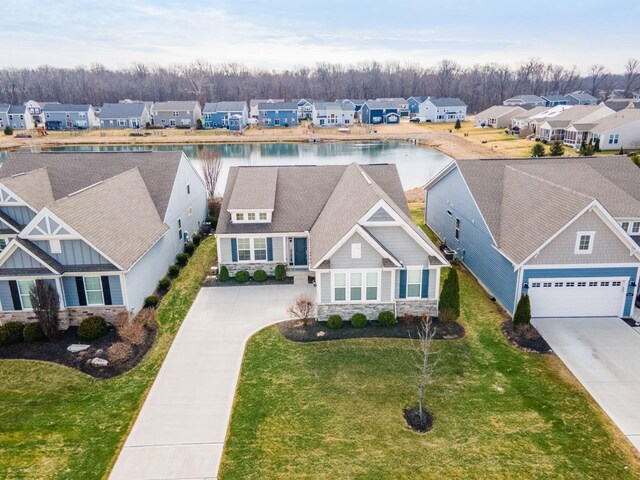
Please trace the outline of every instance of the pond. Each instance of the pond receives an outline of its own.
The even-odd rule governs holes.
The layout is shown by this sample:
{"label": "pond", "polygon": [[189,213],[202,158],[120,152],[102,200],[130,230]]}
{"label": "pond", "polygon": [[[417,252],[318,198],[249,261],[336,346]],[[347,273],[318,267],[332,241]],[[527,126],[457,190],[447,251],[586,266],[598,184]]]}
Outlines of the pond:
{"label": "pond", "polygon": [[397,166],[403,187],[406,191],[423,185],[450,162],[451,158],[433,149],[402,142],[338,142],[333,143],[300,144],[296,143],[243,143],[180,145],[120,146],[105,146],[101,145],[57,147],[47,149],[53,151],[132,151],[151,150],[165,151],[182,150],[199,167],[200,159],[219,154],[223,161],[217,192],[222,195],[230,166],[301,165],[346,164],[353,162],[368,164],[393,163]]}

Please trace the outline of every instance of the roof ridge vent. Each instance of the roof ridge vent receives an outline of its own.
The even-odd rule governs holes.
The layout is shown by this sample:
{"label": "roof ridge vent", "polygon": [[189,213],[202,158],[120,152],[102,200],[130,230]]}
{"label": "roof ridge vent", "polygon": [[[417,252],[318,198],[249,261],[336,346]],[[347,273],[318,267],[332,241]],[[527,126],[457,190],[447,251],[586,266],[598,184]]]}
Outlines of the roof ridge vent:
{"label": "roof ridge vent", "polygon": [[68,194],[68,195],[66,196],[71,197],[87,190],[95,186],[102,184],[105,181],[100,181],[73,192]]}
{"label": "roof ridge vent", "polygon": [[22,172],[12,175],[11,174],[11,178],[13,178],[26,175],[26,172]]}

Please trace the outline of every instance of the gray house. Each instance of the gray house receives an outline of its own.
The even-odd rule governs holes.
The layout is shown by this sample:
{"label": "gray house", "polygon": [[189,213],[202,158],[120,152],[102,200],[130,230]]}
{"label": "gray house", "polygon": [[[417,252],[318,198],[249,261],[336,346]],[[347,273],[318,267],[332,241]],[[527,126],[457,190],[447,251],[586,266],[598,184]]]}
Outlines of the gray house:
{"label": "gray house", "polygon": [[151,113],[145,102],[131,102],[129,103],[107,103],[103,105],[100,111],[100,127],[105,129],[118,128],[131,128],[136,129],[145,127],[147,123],[151,123]]}
{"label": "gray house", "polygon": [[68,130],[94,128],[98,127],[99,123],[94,108],[88,104],[69,104],[45,103],[42,110],[46,127],[50,130]]}
{"label": "gray house", "polygon": [[395,165],[359,165],[354,163],[347,166],[329,165],[315,166],[234,167],[230,170],[216,233],[220,267],[225,266],[232,275],[241,270],[253,271],[261,269],[272,275],[277,264],[285,265],[292,271],[307,272],[315,277],[317,286],[318,320],[326,320],[332,314],[339,314],[348,319],[353,313],[361,312],[374,319],[382,311],[392,311],[398,316],[407,312],[418,315],[425,312],[436,314],[441,268],[449,264],[420,228],[413,224]]}
{"label": "gray house", "polygon": [[206,214],[206,190],[200,176],[183,152],[154,152],[116,153],[11,153],[2,167],[0,178],[0,321],[33,319],[29,291],[36,280],[45,280],[56,288],[60,297],[61,328],[65,328],[87,316],[98,314],[111,321],[120,312],[137,311],[182,250],[185,240],[198,229]]}
{"label": "gray house", "polygon": [[196,127],[199,119],[202,121],[202,110],[200,104],[196,101],[170,101],[166,102],[158,102],[153,104],[152,111],[152,124],[158,126],[170,127],[183,126]]}
{"label": "gray house", "polygon": [[10,107],[11,109],[11,105],[2,103],[0,103],[0,129],[3,130],[9,125],[9,116],[8,118]]}

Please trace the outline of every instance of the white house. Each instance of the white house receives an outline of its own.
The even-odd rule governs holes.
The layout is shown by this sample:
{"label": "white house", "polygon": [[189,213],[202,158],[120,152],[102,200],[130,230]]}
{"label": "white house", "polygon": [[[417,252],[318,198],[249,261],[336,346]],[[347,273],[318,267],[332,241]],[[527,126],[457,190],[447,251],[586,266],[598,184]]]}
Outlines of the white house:
{"label": "white house", "polygon": [[595,143],[598,138],[600,150],[636,149],[640,148],[640,109],[636,108],[630,108],[614,113],[603,118],[592,127],[587,138],[587,142]]}
{"label": "white house", "polygon": [[429,97],[419,106],[419,117],[425,121],[442,123],[445,122],[454,122],[458,120],[462,121],[466,120],[467,106],[463,101],[458,98],[441,98]]}
{"label": "white house", "polygon": [[354,123],[355,110],[351,105],[333,102],[315,102],[312,106],[311,118],[314,126],[323,127],[333,127],[352,126]]}
{"label": "white house", "polygon": [[474,125],[477,126],[493,128],[507,128],[511,126],[513,117],[520,115],[526,112],[524,108],[517,106],[493,106],[477,114],[475,117]]}

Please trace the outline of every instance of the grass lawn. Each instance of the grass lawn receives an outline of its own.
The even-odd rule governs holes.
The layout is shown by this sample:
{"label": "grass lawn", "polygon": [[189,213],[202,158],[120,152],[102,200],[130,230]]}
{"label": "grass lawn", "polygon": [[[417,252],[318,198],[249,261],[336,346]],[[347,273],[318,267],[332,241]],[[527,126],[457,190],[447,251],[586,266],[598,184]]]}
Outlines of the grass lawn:
{"label": "grass lawn", "polygon": [[155,344],[142,362],[130,372],[110,380],[97,380],[80,372],[50,363],[18,360],[0,360],[0,479],[97,479],[105,477],[145,396],[153,381],[178,329],[200,288],[201,279],[215,257],[215,239],[206,239],[170,289],[157,311],[159,325],[158,336]]}
{"label": "grass lawn", "polygon": [[[631,446],[555,356],[542,356],[523,353],[509,344],[500,333],[501,313],[469,274],[460,271],[462,320],[468,333],[463,340],[435,341],[435,350],[439,363],[426,403],[435,417],[434,431],[421,436],[406,428],[401,409],[417,400],[410,362],[413,352],[410,340],[386,339],[362,339],[303,344],[286,341],[273,326],[258,333],[248,342],[220,476],[223,480],[289,478],[294,479],[440,479],[533,478],[612,479],[640,477],[640,460]],[[419,209],[414,209],[415,218],[420,218]]]}

